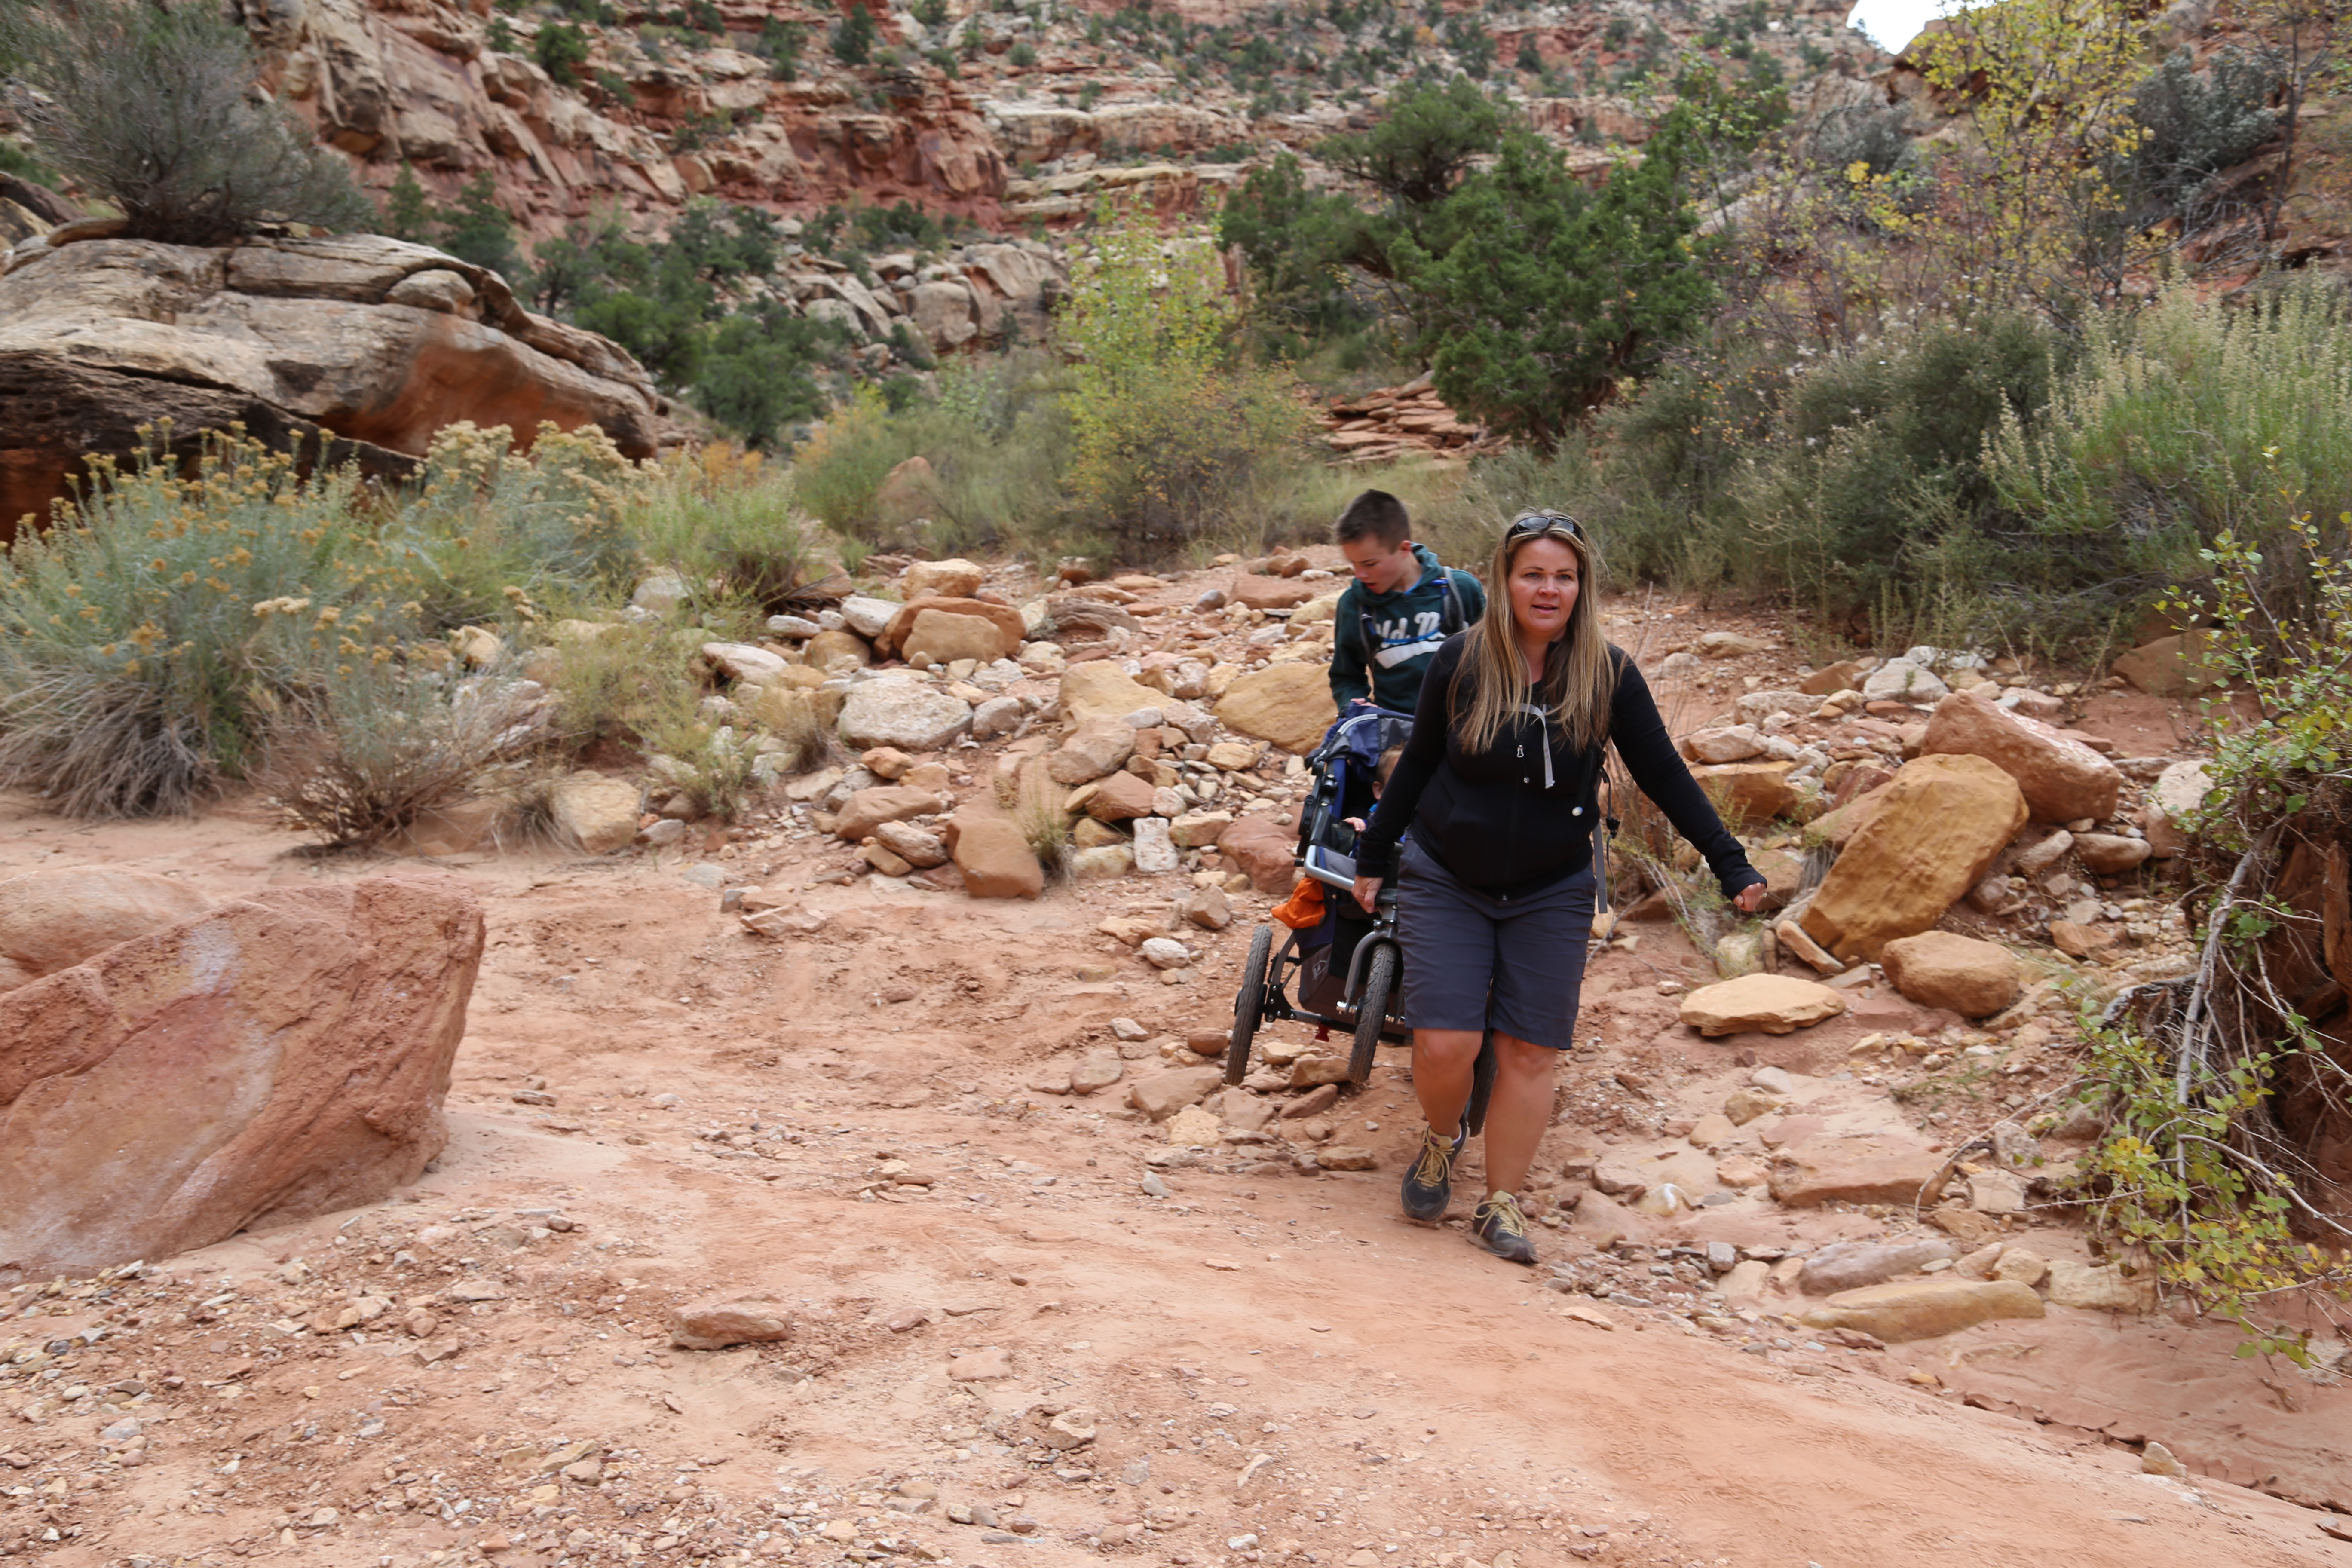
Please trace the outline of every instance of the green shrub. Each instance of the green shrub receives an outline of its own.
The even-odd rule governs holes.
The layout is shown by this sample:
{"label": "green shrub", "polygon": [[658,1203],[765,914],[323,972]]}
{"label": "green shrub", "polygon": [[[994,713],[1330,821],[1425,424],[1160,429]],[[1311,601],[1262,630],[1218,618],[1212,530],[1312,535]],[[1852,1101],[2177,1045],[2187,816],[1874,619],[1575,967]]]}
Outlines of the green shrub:
{"label": "green shrub", "polygon": [[711,418],[758,449],[777,446],[787,426],[821,416],[828,402],[813,372],[845,346],[844,331],[838,326],[792,316],[772,304],[731,314],[714,325],[706,342],[694,390],[697,403]]}
{"label": "green shrub", "polygon": [[1754,521],[1759,569],[1832,616],[1905,602],[1916,610],[1921,593],[1943,584],[1981,602],[1987,621],[1972,629],[1979,637],[2018,632],[2021,620],[2038,620],[2044,639],[2061,629],[2042,616],[2051,605],[2001,605],[2025,579],[2043,569],[2025,560],[1991,505],[1992,494],[1981,463],[1986,440],[2008,419],[2021,423],[2038,412],[2066,354],[2063,340],[2028,318],[2003,315],[1971,324],[1933,323],[1892,344],[1833,358],[1793,380],[1780,413],[1771,461],[1749,468],[1732,489],[1731,507]]}
{"label": "green shrub", "polygon": [[[1041,557],[1065,552],[1067,505],[1063,485],[1071,459],[1072,421],[1063,398],[1074,378],[1049,355],[1030,351],[987,359],[958,359],[938,373],[934,394],[893,411],[878,390],[868,390],[832,412],[822,429],[794,457],[794,476],[799,501],[844,537],[871,549],[884,543],[919,542],[932,549],[1023,548]],[[918,455],[931,465],[930,533],[919,542],[896,538],[875,506],[876,490],[891,468]]]}
{"label": "green shrub", "polygon": [[14,104],[36,149],[47,164],[121,209],[131,237],[210,246],[252,232],[266,221],[295,221],[337,229],[363,228],[374,214],[340,156],[317,145],[307,125],[282,106],[253,97],[258,64],[242,30],[203,5],[164,9],[131,0],[82,0],[68,12],[19,4],[0,5],[0,53],[16,57],[16,75],[37,92],[20,95]]}
{"label": "green shrub", "polygon": [[2168,585],[2203,580],[2198,551],[2228,531],[2259,547],[2276,537],[2279,496],[2292,494],[2324,518],[2352,511],[2352,339],[2339,287],[2307,276],[2248,306],[2230,307],[2178,286],[2146,312],[2112,311],[2095,320],[2079,367],[2057,385],[2039,421],[2005,420],[1988,447],[1985,465],[2001,509],[2014,520],[2008,536],[1990,542],[1982,568],[2014,573],[2020,602],[2042,612],[2137,616]]}
{"label": "green shrub", "polygon": [[1568,171],[1560,150],[1529,132],[1507,136],[1495,168],[1469,179],[1446,205],[1459,237],[1441,256],[1402,237],[1395,248],[1402,279],[1427,300],[1436,385],[1451,405],[1549,451],[1577,418],[1613,395],[1621,379],[1648,371],[1669,345],[1691,332],[1716,295],[1712,282],[1688,258],[1695,220],[1681,197],[1680,132],[1672,117],[1638,163],[1619,164],[1597,195]]}
{"label": "green shrub", "polygon": [[362,665],[389,649],[413,585],[404,563],[358,522],[354,479],[340,474],[299,483],[297,459],[236,433],[206,437],[193,478],[183,481],[166,451],[167,430],[155,449],[121,467],[94,458],[100,479],[79,506],[62,506],[48,531],[23,532],[0,564],[0,784],[27,789],[69,816],[114,816],[186,812],[251,765],[262,725],[257,703],[324,670]]}
{"label": "green shrub", "polygon": [[58,180],[56,174],[13,140],[0,136],[0,175],[7,175],[55,189]]}
{"label": "green shrub", "polygon": [[1225,341],[1235,323],[1217,258],[1204,234],[1181,235],[1164,247],[1151,217],[1132,213],[1100,231],[1091,265],[1079,271],[1061,315],[1062,331],[1076,361],[1073,387],[1065,399],[1076,442],[1067,484],[1080,524],[1099,532],[1122,559],[1158,560],[1235,525],[1237,502],[1262,468],[1295,453],[1307,423],[1286,376],[1253,366],[1227,364]]}
{"label": "green shrub", "polygon": [[2278,132],[2282,115],[2268,104],[2280,81],[2275,68],[2236,48],[2221,50],[2206,74],[2200,76],[2189,50],[2176,50],[2139,85],[2133,99],[2132,118],[2142,135],[2118,160],[2109,177],[2153,215],[2172,214],[2193,219],[2206,202],[2205,191],[2210,177],[2244,161]]}
{"label": "green shrub", "polygon": [[772,16],[763,22],[759,38],[751,47],[752,53],[769,62],[772,79],[790,82],[796,79],[800,57],[805,46],[805,29],[801,24],[786,22]]}
{"label": "green shrub", "polygon": [[677,683],[679,663],[662,628],[651,624],[607,624],[593,634],[559,625],[550,654],[536,668],[554,694],[556,735],[568,746],[582,752],[606,742],[633,746],[639,739],[636,726],[667,685]]}
{"label": "green shrub", "polygon": [[815,529],[795,508],[793,472],[767,468],[754,453],[738,461],[721,448],[711,447],[638,490],[629,519],[630,529],[646,560],[672,567],[688,584],[695,616],[710,625],[730,613],[754,621],[771,615],[808,611],[806,588],[829,578],[838,580],[839,565]]}
{"label": "green shrub", "polygon": [[567,227],[564,236],[541,244],[530,288],[543,309],[611,337],[641,361],[662,385],[691,399],[719,425],[757,447],[782,442],[788,425],[813,417],[824,405],[816,372],[845,358],[845,336],[832,326],[796,318],[768,300],[732,309],[727,295],[745,279],[772,274],[779,260],[781,238],[774,218],[760,210],[698,199],[688,204],[665,240],[633,239],[616,213]]}
{"label": "green shrub", "polygon": [[639,562],[638,547],[625,522],[645,478],[594,426],[567,433],[542,423],[529,455],[515,452],[510,429],[460,422],[437,431],[426,456],[421,487],[411,502],[385,526],[385,540],[400,555],[421,626],[431,632],[530,614],[533,605],[610,595],[625,590]]}
{"label": "green shrub", "polygon": [[404,162],[385,195],[377,228],[388,237],[436,247],[458,258],[489,269],[528,286],[523,262],[514,244],[514,221],[499,205],[489,172],[480,172],[462,188],[457,205],[444,208],[434,204],[412,166]]}
{"label": "green shrub", "polygon": [[582,79],[582,70],[590,58],[590,47],[585,32],[576,24],[550,21],[542,24],[533,40],[533,58],[553,81],[562,85],[576,85]]}
{"label": "green shrub", "polygon": [[878,31],[875,19],[866,6],[854,1],[846,14],[833,30],[831,47],[835,58],[843,63],[854,67],[864,66],[868,62]]}
{"label": "green shrub", "polygon": [[2343,855],[2352,837],[2352,778],[2342,740],[2352,721],[2352,578],[2344,563],[2341,525],[2319,528],[2289,479],[2278,489],[2263,545],[2226,531],[2199,556],[2202,584],[2167,598],[2168,611],[2210,626],[2202,656],[2230,689],[2208,700],[2212,778],[2180,867],[2199,879],[2191,910],[2202,951],[2194,974],[2126,993],[2094,1034],[2082,1099],[2107,1125],[2081,1163],[2077,1188],[2095,1233],[2152,1275],[2160,1290],[2239,1326],[2241,1356],[2277,1352],[2306,1366],[2314,1305],[2324,1321],[2352,1291],[2326,1156],[2347,1102],[2324,998],[2340,940]]}

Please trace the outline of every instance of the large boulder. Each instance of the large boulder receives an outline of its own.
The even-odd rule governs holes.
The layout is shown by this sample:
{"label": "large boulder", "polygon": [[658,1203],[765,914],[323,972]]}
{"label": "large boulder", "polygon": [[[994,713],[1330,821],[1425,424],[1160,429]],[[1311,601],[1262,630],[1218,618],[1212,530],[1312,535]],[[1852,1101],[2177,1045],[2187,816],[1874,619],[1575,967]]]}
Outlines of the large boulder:
{"label": "large boulder", "polygon": [[1319,742],[1338,715],[1326,666],[1292,660],[1236,676],[1217,704],[1216,716],[1226,727],[1303,755]]}
{"label": "large boulder", "polygon": [[2226,679],[2226,673],[2212,658],[2206,634],[2201,631],[2164,636],[2114,659],[2111,669],[2142,692],[2161,696],[2176,696],[2210,689]]}
{"label": "large boulder", "polygon": [[1799,1278],[1799,1288],[1807,1295],[1827,1295],[1866,1288],[1923,1268],[1929,1262],[1952,1259],[1956,1248],[1948,1241],[1918,1240],[1888,1242],[1849,1241],[1833,1243],[1808,1257]]}
{"label": "large boulder", "polygon": [[72,966],[117,944],[201,915],[212,901],[182,881],[152,873],[114,867],[52,867],[0,880],[0,992]]}
{"label": "large boulder", "polygon": [[[1025,629],[1018,608],[968,597],[926,595],[891,607],[890,616],[874,638],[876,651],[887,656],[908,645],[921,615],[931,612],[987,620],[994,630],[993,651],[984,655],[984,662],[1010,655],[1025,640]],[[910,658],[908,663],[922,662]]]}
{"label": "large boulder", "polygon": [[1788,761],[1739,762],[1693,767],[1693,775],[1716,805],[1726,822],[1735,827],[1755,827],[1791,812],[1797,804],[1797,794],[1787,780],[1797,765]]}
{"label": "large boulder", "polygon": [[174,450],[192,458],[202,433],[236,423],[276,447],[327,442],[324,461],[357,463],[371,474],[404,478],[445,425],[507,426],[527,447],[545,423],[565,430],[596,425],[630,458],[652,457],[661,401],[645,370],[613,342],[523,310],[499,275],[428,248],[386,238],[360,236],[328,238],[260,238],[219,249],[121,238],[19,245],[0,281],[0,423],[9,452],[0,466],[0,540],[25,513],[42,514],[92,456],[125,456],[147,445],[140,430],[169,421]]}
{"label": "large boulder", "polygon": [[2033,820],[2054,823],[2112,816],[2123,784],[2121,773],[2105,756],[2046,723],[2001,708],[1970,691],[1950,695],[1937,704],[1920,749],[1922,755],[1973,755],[1989,760],[2016,779]]}
{"label": "large boulder", "polygon": [[843,704],[838,728],[842,742],[856,752],[889,745],[909,752],[935,751],[950,743],[970,729],[973,712],[969,703],[921,679],[885,677],[856,682]]}
{"label": "large boulder", "polygon": [[1187,1107],[1195,1105],[1222,1086],[1223,1068],[1213,1066],[1172,1068],[1143,1076],[1131,1082],[1127,1102],[1156,1121],[1165,1121]]}
{"label": "large boulder", "polygon": [[545,800],[549,817],[559,835],[589,854],[603,854],[629,846],[638,830],[643,796],[635,784],[583,770],[553,782],[547,788]]}
{"label": "large boulder", "polygon": [[1301,606],[1317,596],[1317,584],[1293,578],[1239,574],[1227,592],[1227,602],[1260,611],[1290,610]]}
{"label": "large boulder", "polygon": [[1153,815],[1155,790],[1150,783],[1125,770],[1110,773],[1088,787],[1084,799],[1076,805],[1097,822],[1108,823],[1129,821]]}
{"label": "large boulder", "polygon": [[1119,719],[1144,710],[1164,710],[1170,700],[1165,694],[1134,680],[1111,660],[1093,660],[1070,666],[1058,683],[1061,716],[1076,724],[1097,719]]}
{"label": "large boulder", "polygon": [[1079,724],[1047,760],[1048,775],[1055,782],[1071,786],[1086,784],[1122,767],[1134,752],[1136,730],[1118,718],[1088,720]]}
{"label": "large boulder", "polygon": [[901,574],[900,588],[909,602],[928,596],[940,596],[954,599],[967,599],[979,591],[986,574],[983,568],[977,563],[959,557],[945,560],[915,562],[908,566]]}
{"label": "large boulder", "polygon": [[1045,869],[1013,819],[972,804],[957,812],[948,826],[949,849],[970,897],[1038,899],[1045,886]]}
{"label": "large boulder", "polygon": [[1680,1021],[1709,1037],[1752,1031],[1781,1036],[1843,1014],[1847,1005],[1842,994],[1827,985],[1796,977],[1758,973],[1699,987],[1684,997],[1679,1012]]}
{"label": "large boulder", "polygon": [[991,663],[1018,647],[1018,638],[1009,642],[1002,630],[987,617],[936,609],[924,609],[917,615],[903,648],[907,663],[921,668],[969,660],[978,664]]}
{"label": "large boulder", "polygon": [[1292,891],[1297,879],[1297,823],[1284,823],[1265,815],[1249,815],[1237,818],[1219,835],[1216,847],[1249,879],[1255,890],[1265,895],[1282,895]]}
{"label": "large boulder", "polygon": [[1843,959],[1876,958],[1887,942],[1928,930],[1979,881],[2027,818],[2028,809],[2017,782],[1994,763],[1974,755],[1923,756],[1906,765],[1875,796],[1874,813],[1845,847],[1800,920],[1801,929],[1821,947]]}
{"label": "large boulder", "polygon": [[886,823],[898,822],[940,810],[942,803],[940,796],[927,790],[903,784],[874,786],[854,792],[843,805],[835,819],[835,832],[842,838],[856,844]]}
{"label": "large boulder", "polygon": [[2189,840],[2181,825],[2200,810],[2214,782],[2205,762],[2190,760],[2172,763],[2164,767],[2149,789],[2140,819],[2153,855],[2160,858],[2173,858],[2184,851]]}
{"label": "large boulder", "polygon": [[442,1108],[483,945],[483,914],[472,893],[454,878],[407,876],[268,891],[110,948],[84,963],[0,995],[0,1282],[86,1274],[135,1258],[164,1258],[250,1228],[373,1202],[417,1177],[448,1141]]}
{"label": "large boulder", "polygon": [[1980,1018],[2000,1012],[2016,1001],[2023,987],[2023,968],[2012,952],[1994,942],[1937,930],[1885,942],[1879,956],[1890,982],[1903,996],[1927,1005],[1948,1008],[1967,1017]]}

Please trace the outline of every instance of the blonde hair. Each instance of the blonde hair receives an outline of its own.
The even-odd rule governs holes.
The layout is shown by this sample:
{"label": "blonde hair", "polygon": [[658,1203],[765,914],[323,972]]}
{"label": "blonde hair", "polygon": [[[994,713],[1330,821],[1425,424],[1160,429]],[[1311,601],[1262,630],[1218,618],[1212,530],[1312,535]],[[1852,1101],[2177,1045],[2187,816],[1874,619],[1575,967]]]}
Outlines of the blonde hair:
{"label": "blonde hair", "polygon": [[[1606,739],[1617,674],[1601,626],[1598,602],[1601,571],[1600,554],[1578,526],[1559,513],[1522,513],[1498,542],[1486,573],[1488,613],[1466,632],[1465,649],[1449,690],[1455,731],[1466,750],[1478,752],[1492,745],[1516,715],[1531,703],[1539,707],[1576,751],[1596,746]],[[1579,565],[1579,592],[1565,631],[1546,649],[1539,698],[1528,680],[1510,606],[1509,578],[1518,553],[1543,538],[1559,541],[1573,552]],[[1551,524],[1522,530],[1527,523]]]}

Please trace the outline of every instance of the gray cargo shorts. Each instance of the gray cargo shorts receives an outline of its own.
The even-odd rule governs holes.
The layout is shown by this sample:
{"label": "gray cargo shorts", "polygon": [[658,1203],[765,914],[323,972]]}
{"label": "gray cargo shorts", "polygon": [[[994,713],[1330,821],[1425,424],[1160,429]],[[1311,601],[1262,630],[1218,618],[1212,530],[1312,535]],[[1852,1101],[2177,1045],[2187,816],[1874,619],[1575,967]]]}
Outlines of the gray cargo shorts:
{"label": "gray cargo shorts", "polygon": [[1595,877],[1591,867],[1526,897],[1494,899],[1459,882],[1407,836],[1402,847],[1398,893],[1399,931],[1403,958],[1403,1013],[1410,1027],[1445,1030],[1481,1030],[1489,1026],[1535,1045],[1564,1051],[1573,1045],[1589,936],[1595,910]]}

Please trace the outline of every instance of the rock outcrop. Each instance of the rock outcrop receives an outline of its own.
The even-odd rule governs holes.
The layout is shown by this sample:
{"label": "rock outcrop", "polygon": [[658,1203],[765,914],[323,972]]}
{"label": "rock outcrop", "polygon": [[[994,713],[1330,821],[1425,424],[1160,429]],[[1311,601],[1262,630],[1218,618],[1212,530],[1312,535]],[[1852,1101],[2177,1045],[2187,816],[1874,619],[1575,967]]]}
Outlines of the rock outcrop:
{"label": "rock outcrop", "polygon": [[270,890],[131,941],[0,996],[0,1282],[84,1272],[206,1245],[235,1233],[373,1200],[417,1177],[447,1142],[442,1105],[483,947],[483,912],[463,883],[441,877],[383,877],[342,886]]}
{"label": "rock outcrop", "polygon": [[1987,759],[2015,778],[2034,820],[2051,823],[2110,817],[2115,812],[2123,779],[2114,764],[2090,747],[2038,720],[2000,708],[1972,692],[1953,693],[1937,704],[1921,747],[1922,755],[1973,755]]}
{"label": "rock outcrop", "polygon": [[566,430],[596,425],[630,458],[652,457],[662,401],[642,366],[610,340],[524,311],[499,275],[426,247],[375,237],[257,240],[218,249],[100,237],[59,244],[39,236],[10,249],[0,282],[0,541],[27,514],[41,515],[92,455],[125,455],[140,448],[139,426],[170,422],[175,443],[193,448],[201,433],[241,421],[249,432],[282,448],[298,443],[378,475],[405,476],[440,427],[461,421],[509,426],[527,447],[543,422]]}
{"label": "rock outcrop", "polygon": [[1883,790],[1873,815],[1847,844],[1799,922],[1804,934],[1838,958],[1876,958],[1886,942],[1927,931],[1979,881],[2029,816],[2018,782],[1995,763],[1975,755],[1922,756],[1905,766]]}
{"label": "rock outcrop", "polygon": [[204,913],[211,901],[197,890],[173,879],[122,867],[53,867],[0,880],[0,991],[6,991],[78,963],[110,947]]}

